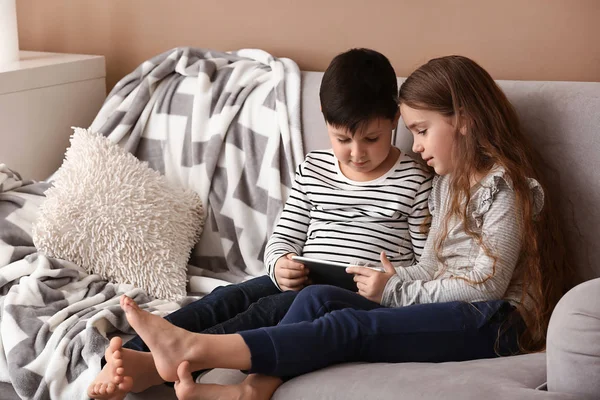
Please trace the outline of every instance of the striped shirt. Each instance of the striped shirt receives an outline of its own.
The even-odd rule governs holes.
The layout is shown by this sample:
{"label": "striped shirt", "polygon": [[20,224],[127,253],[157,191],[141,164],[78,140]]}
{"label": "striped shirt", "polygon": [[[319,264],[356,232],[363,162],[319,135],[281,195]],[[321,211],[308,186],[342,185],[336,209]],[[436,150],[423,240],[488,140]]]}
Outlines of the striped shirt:
{"label": "striped shirt", "polygon": [[[521,293],[520,285],[512,279],[521,251],[519,215],[514,191],[510,180],[502,167],[497,166],[477,184],[471,188],[471,199],[467,208],[468,227],[479,233],[496,259],[496,263],[471,236],[466,234],[463,219],[453,219],[448,224],[448,234],[438,258],[435,249],[436,238],[441,229],[443,220],[448,213],[449,205],[450,178],[446,176],[435,176],[429,202],[429,206],[432,217],[432,224],[422,257],[417,264],[404,268],[396,268],[397,272],[387,283],[382,296],[382,306],[397,307],[421,303],[434,303],[456,301],[465,301],[470,302],[505,299],[515,305],[520,301]],[[528,179],[534,203],[534,215],[541,211],[544,201],[543,189],[535,179]]]}
{"label": "striped shirt", "polygon": [[316,258],[354,264],[379,263],[379,254],[383,249],[394,264],[408,266],[419,260],[426,240],[426,233],[422,233],[421,226],[429,214],[427,203],[432,181],[432,175],[411,157],[402,153],[392,168],[379,178],[363,182],[353,181],[344,176],[332,150],[310,152],[297,169],[293,186],[276,227],[265,248],[265,263],[268,272],[275,283],[274,268],[276,262],[281,256],[290,253]]}

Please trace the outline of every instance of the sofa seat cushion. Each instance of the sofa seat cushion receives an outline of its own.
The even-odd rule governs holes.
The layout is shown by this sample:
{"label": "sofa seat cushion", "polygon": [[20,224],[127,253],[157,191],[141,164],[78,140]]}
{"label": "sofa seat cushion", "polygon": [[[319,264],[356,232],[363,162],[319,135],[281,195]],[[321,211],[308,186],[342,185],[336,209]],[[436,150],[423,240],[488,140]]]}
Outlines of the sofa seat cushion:
{"label": "sofa seat cushion", "polygon": [[[394,364],[380,363],[370,364],[364,363],[342,364],[294,378],[283,385],[277,390],[273,398],[277,400],[306,399],[442,399],[543,399],[575,399],[575,396],[559,393],[550,393],[535,389],[546,381],[546,358],[544,353],[494,359],[478,360],[465,362],[431,363],[406,363]],[[239,382],[245,376],[241,372],[218,369],[206,374],[199,380],[203,383],[216,383],[227,384]]]}
{"label": "sofa seat cushion", "polygon": [[[273,396],[273,400],[318,399],[361,399],[409,399],[432,400],[447,399],[474,400],[487,399],[526,400],[530,399],[573,400],[582,398],[573,395],[535,390],[546,380],[546,354],[531,354],[504,358],[434,364],[430,363],[374,364],[358,363],[337,365],[292,379],[280,387]],[[239,371],[216,369],[200,377],[200,383],[234,384],[244,379],[245,375]],[[141,393],[128,395],[126,400],[175,400],[176,396],[173,389],[165,385],[160,385]]]}

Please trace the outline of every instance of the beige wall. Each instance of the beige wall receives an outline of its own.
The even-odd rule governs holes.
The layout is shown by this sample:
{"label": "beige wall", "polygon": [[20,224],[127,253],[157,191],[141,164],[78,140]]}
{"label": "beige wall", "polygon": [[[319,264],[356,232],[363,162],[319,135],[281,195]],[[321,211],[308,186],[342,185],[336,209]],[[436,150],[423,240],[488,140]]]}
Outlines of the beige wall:
{"label": "beige wall", "polygon": [[351,47],[370,47],[381,51],[390,58],[398,75],[405,76],[429,58],[452,53],[466,55],[478,61],[497,79],[600,81],[600,0],[292,0],[17,0],[20,48],[30,50],[99,54],[106,56],[109,89],[123,76],[145,59],[175,46],[191,46],[223,50],[231,50],[249,47],[262,48],[277,56],[293,58],[303,70],[323,70],[334,55]]}

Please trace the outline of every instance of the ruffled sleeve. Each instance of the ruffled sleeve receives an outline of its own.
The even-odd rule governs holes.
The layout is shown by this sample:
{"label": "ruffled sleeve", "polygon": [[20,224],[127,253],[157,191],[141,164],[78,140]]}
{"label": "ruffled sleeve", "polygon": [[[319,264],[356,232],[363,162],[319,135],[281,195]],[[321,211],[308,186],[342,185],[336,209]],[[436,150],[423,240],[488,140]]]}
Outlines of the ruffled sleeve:
{"label": "ruffled sleeve", "polygon": [[432,190],[430,194],[428,199],[428,203],[429,213],[433,216],[436,212],[436,198],[438,198],[434,195],[439,192],[438,182],[440,178],[440,176],[436,174],[433,178],[432,185]]}
{"label": "ruffled sleeve", "polygon": [[[483,222],[483,217],[489,210],[499,189],[500,184],[503,183],[512,189],[512,182],[502,167],[497,167],[494,171],[486,176],[480,183],[481,187],[480,191],[480,195],[475,201],[477,205],[471,215],[477,227],[481,227]],[[542,188],[538,181],[532,178],[527,178],[530,190],[532,191],[533,205],[533,213],[534,219],[541,211],[544,204],[544,193]]]}
{"label": "ruffled sleeve", "polygon": [[537,217],[543,209],[545,199],[544,196],[544,192],[542,187],[537,180],[532,178],[528,178],[528,182],[530,190],[532,191],[534,204],[533,213],[534,217]]}

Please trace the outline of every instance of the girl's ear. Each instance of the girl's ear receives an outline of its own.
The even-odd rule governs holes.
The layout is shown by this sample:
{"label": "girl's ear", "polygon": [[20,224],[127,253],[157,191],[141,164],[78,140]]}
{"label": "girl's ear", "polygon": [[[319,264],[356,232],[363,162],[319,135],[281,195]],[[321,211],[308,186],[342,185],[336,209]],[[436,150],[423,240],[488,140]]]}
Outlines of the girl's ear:
{"label": "girl's ear", "polygon": [[467,129],[468,123],[467,118],[463,113],[461,110],[456,122],[458,126],[458,130],[462,136],[466,136],[468,130]]}

